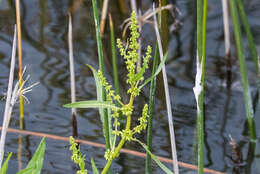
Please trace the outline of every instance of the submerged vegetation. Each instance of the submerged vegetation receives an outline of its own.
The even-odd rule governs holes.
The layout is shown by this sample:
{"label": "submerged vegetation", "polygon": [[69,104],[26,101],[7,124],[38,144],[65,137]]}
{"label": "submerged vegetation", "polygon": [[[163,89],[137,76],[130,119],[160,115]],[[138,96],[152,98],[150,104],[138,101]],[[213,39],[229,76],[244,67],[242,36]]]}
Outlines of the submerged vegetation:
{"label": "submerged vegetation", "polygon": [[[206,106],[205,101],[206,95],[207,61],[207,28],[208,0],[196,0],[196,34],[197,38],[195,59],[196,75],[192,74],[195,81],[193,90],[195,99],[197,114],[194,148],[196,152],[193,154],[197,160],[194,161],[195,165],[187,164],[177,160],[176,142],[174,133],[172,109],[171,99],[165,64],[168,53],[169,31],[167,10],[171,11],[173,15],[178,9],[173,5],[167,5],[167,0],[159,0],[157,10],[153,3],[153,10],[143,14],[138,12],[135,0],[131,0],[131,18],[124,20],[125,28],[122,35],[126,35],[128,26],[130,38],[126,39],[115,39],[114,26],[111,13],[109,15],[110,43],[113,77],[113,86],[109,81],[105,70],[102,38],[106,34],[105,25],[109,2],[104,0],[100,24],[97,4],[101,5],[101,1],[92,0],[93,15],[95,23],[95,30],[97,46],[98,63],[99,67],[97,70],[87,63],[86,69],[91,69],[96,87],[96,100],[76,101],[76,89],[74,73],[72,26],[73,12],[82,1],[73,2],[69,15],[68,40],[70,62],[71,92],[71,103],[62,105],[67,108],[72,108],[72,119],[73,135],[69,138],[40,133],[25,131],[23,101],[29,100],[23,95],[31,91],[35,84],[28,87],[24,86],[29,77],[23,81],[22,58],[22,30],[19,0],[16,0],[16,9],[17,31],[15,27],[6,103],[1,131],[0,152],[0,174],[6,174],[10,160],[12,159],[13,153],[9,153],[4,161],[6,135],[8,131],[13,131],[8,128],[14,106],[18,97],[20,106],[20,129],[18,133],[62,140],[70,143],[71,159],[77,166],[77,174],[85,174],[89,173],[99,174],[114,173],[111,167],[113,162],[121,158],[120,154],[123,150],[128,153],[133,151],[123,149],[127,144],[131,145],[135,143],[141,146],[146,153],[134,152],[146,159],[144,170],[146,174],[152,174],[151,158],[166,174],[179,174],[179,166],[197,170],[198,174],[206,172],[216,174],[224,173],[205,168],[205,147],[210,145],[206,141]],[[254,106],[259,105],[259,93],[260,81],[259,58],[251,29],[241,0],[222,0],[224,13],[225,41],[227,64],[226,63],[227,76],[231,76],[232,70],[230,44],[229,37],[228,10],[230,9],[237,55],[239,62],[244,105],[248,129],[248,144],[248,153],[247,160],[243,159],[242,153],[233,138],[229,134],[232,152],[231,156],[236,173],[244,173],[239,169],[244,167],[247,174],[251,173],[251,164],[256,153],[257,133],[254,117],[256,110]],[[91,156],[80,148],[83,143],[92,144],[78,139],[77,118],[76,108],[98,108],[102,126],[99,130],[103,132],[105,145],[92,143],[93,146],[105,148],[104,155],[105,166],[97,165]],[[162,163],[163,158],[153,154],[153,131],[156,95],[156,81],[163,82],[165,96],[162,100],[167,107],[169,129],[172,159],[167,162],[173,164],[173,172]],[[23,170],[20,164],[18,174],[24,174],[29,173],[40,174],[42,171],[46,145],[43,137],[40,144],[26,167]],[[248,69],[246,63],[243,33],[243,26],[248,43],[251,56],[253,61],[258,82],[256,98],[254,97],[249,84]],[[150,45],[144,48],[141,35],[142,26],[146,23],[152,24],[157,41],[154,51]],[[13,88],[13,83],[15,68],[16,46],[16,38],[18,38],[19,74],[19,80]],[[148,104],[141,105],[142,111],[138,110],[140,104],[139,99],[144,91],[144,87],[150,85],[149,97],[146,98]],[[123,59],[126,77],[119,77],[118,63],[119,57]],[[22,137],[19,135],[17,159],[21,164]],[[122,14],[127,14],[126,1],[118,0]],[[231,77],[227,77],[227,91],[230,91],[230,81]],[[124,87],[120,88],[122,83],[118,82],[120,78],[124,79]],[[93,170],[89,172],[88,160]],[[241,164],[246,161],[246,167]],[[119,53],[117,57],[116,46]],[[153,15],[154,19],[150,20]],[[143,142],[146,137],[147,141]]]}

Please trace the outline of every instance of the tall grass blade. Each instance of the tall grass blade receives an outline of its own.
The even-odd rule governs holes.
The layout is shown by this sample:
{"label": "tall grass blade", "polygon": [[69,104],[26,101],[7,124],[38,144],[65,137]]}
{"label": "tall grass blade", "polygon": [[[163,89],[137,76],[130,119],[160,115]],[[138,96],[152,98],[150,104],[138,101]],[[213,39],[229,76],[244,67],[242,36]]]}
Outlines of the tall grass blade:
{"label": "tall grass blade", "polygon": [[[154,112],[155,97],[156,81],[156,77],[152,79],[150,85],[149,103],[149,109],[148,114],[149,116],[147,128],[147,147],[149,151],[152,151],[152,132]],[[158,60],[159,55],[158,44],[156,44],[155,52],[153,61],[152,76],[154,75],[157,68]],[[146,155],[146,159],[145,172],[147,174],[151,173],[151,156],[147,151]]]}
{"label": "tall grass blade", "polygon": [[119,95],[119,86],[118,73],[117,64],[116,51],[115,42],[114,29],[113,22],[111,14],[109,14],[109,18],[110,30],[110,36],[111,44],[112,58],[113,74],[114,83],[115,91],[116,94]]}
{"label": "tall grass blade", "polygon": [[12,52],[10,68],[9,79],[8,84],[7,97],[6,101],[4,114],[3,119],[3,130],[1,131],[0,148],[0,169],[1,167],[4,154],[4,149],[6,136],[7,130],[9,123],[9,122],[11,115],[10,111],[11,101],[12,92],[14,75],[15,64],[16,48],[16,27],[15,25],[14,32],[13,43],[12,48]]}
{"label": "tall grass blade", "polygon": [[197,121],[198,149],[198,172],[199,174],[203,173],[204,159],[204,105],[204,94],[205,78],[205,74],[206,52],[206,35],[207,13],[207,0],[197,0],[197,72],[196,76],[195,87],[193,88],[197,104]]}
{"label": "tall grass blade", "polygon": [[140,141],[138,140],[134,140],[137,142],[142,146],[151,157],[156,163],[165,173],[169,174],[173,174],[173,172],[169,170],[166,166],[162,164],[160,160],[154,155],[151,153],[147,146]]}
{"label": "tall grass blade", "polygon": [[[166,102],[167,107],[168,119],[170,134],[171,148],[172,152],[173,164],[174,173],[177,174],[179,174],[178,162],[177,157],[176,145],[173,121],[173,118],[171,108],[171,102],[169,92],[167,76],[166,71],[165,65],[163,63],[162,69],[165,92]],[[163,50],[161,42],[161,40],[158,27],[156,16],[156,14],[154,14],[154,25],[157,39],[159,51],[161,62],[163,61]],[[153,12],[155,12],[155,8],[153,3]]]}
{"label": "tall grass blade", "polygon": [[[87,66],[92,70],[96,85],[97,99],[98,101],[102,102],[102,87],[100,79],[98,78],[98,74],[97,72],[92,66],[88,65]],[[112,123],[111,119],[112,119],[111,113],[109,108],[108,110],[108,115],[109,131],[109,138],[108,136],[111,145],[112,141],[113,143],[112,136]],[[103,128],[104,138],[106,135],[104,131],[105,130],[104,115],[103,108],[99,108],[100,118],[102,122]]]}
{"label": "tall grass blade", "polygon": [[0,174],[6,174],[7,172],[9,161],[12,155],[12,152],[8,154],[8,156],[5,161],[2,167],[1,166]]}
{"label": "tall grass blade", "polygon": [[45,142],[45,138],[42,138],[42,139],[39,145],[32,158],[28,164],[26,168],[18,172],[17,174],[40,174],[42,169],[44,159],[45,149],[46,147]]}
{"label": "tall grass blade", "polygon": [[235,0],[229,0],[229,4],[231,11],[232,18],[235,36],[235,37],[237,52],[239,60],[240,68],[240,72],[242,80],[243,89],[245,104],[246,112],[249,128],[249,132],[251,140],[255,140],[256,138],[256,133],[253,115],[254,117],[252,102],[249,84],[248,82],[247,69],[245,60],[243,42],[240,27],[240,23],[239,21],[237,8]]}
{"label": "tall grass blade", "polygon": [[[20,12],[20,0],[16,0],[16,17],[18,37],[18,48],[19,64],[19,87],[21,87],[23,83],[22,74],[22,52],[21,33],[21,29]],[[24,110],[23,101],[23,97],[24,96],[20,95],[20,129],[24,129]]]}
{"label": "tall grass blade", "polygon": [[93,158],[91,158],[91,162],[93,174],[99,174],[99,172],[97,168]]}
{"label": "tall grass blade", "polygon": [[251,51],[251,54],[253,58],[253,60],[255,64],[257,72],[259,73],[258,62],[258,55],[256,47],[254,41],[252,33],[250,27],[245,11],[243,3],[241,0],[237,0],[236,3],[237,3],[238,9],[241,19],[242,24],[244,28],[248,39],[250,51]]}
{"label": "tall grass blade", "polygon": [[[99,68],[104,75],[104,66],[103,53],[102,42],[100,33],[100,29],[98,13],[97,4],[96,0],[92,0],[92,4],[94,17],[96,32],[97,44],[98,50],[99,64]],[[108,113],[107,109],[103,109],[104,119],[104,130],[103,130],[105,134],[105,138],[106,148],[109,149],[110,149],[110,145],[109,128],[109,124]],[[102,101],[106,101],[106,95],[105,90],[106,89],[102,88]]]}

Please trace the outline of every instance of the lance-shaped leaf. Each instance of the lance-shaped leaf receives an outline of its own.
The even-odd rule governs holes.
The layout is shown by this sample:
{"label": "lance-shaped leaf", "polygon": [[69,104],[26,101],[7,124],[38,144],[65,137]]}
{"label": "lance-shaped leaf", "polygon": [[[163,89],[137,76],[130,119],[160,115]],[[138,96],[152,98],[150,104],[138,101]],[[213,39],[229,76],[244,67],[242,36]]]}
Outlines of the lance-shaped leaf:
{"label": "lance-shaped leaf", "polygon": [[6,174],[7,172],[9,160],[11,158],[12,154],[12,152],[8,154],[8,156],[5,161],[2,167],[1,166],[0,174]]}
{"label": "lance-shaped leaf", "polygon": [[94,100],[91,100],[87,101],[82,101],[69,104],[62,105],[67,108],[112,108],[110,109],[114,108],[118,108],[113,104],[112,104],[109,102],[103,101],[105,102]]}
{"label": "lance-shaped leaf", "polygon": [[93,158],[91,158],[91,162],[93,174],[99,174],[99,172],[97,168]]}
{"label": "lance-shaped leaf", "polygon": [[173,174],[173,172],[171,171],[163,164],[161,162],[156,156],[151,153],[146,145],[140,141],[136,139],[134,140],[139,143],[146,151],[156,163],[165,173],[169,174]]}
{"label": "lance-shaped leaf", "polygon": [[17,174],[40,174],[42,169],[44,157],[46,145],[45,144],[45,138],[42,138],[41,142],[38,147],[29,163],[28,164],[26,168],[18,172]]}

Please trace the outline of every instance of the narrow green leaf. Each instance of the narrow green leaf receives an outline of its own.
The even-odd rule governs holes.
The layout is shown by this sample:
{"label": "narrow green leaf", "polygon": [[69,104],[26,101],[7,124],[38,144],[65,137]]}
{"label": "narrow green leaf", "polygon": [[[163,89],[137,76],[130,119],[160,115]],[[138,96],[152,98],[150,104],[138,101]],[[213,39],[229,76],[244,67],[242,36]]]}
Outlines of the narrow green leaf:
{"label": "narrow green leaf", "polygon": [[17,174],[40,174],[42,169],[44,159],[45,149],[46,148],[45,141],[45,136],[41,141],[39,145],[32,158],[28,164],[26,168],[18,172]]}
{"label": "narrow green leaf", "polygon": [[[98,74],[96,70],[90,65],[87,64],[88,67],[92,70],[96,85],[97,99],[97,100],[102,102],[103,101],[102,92],[102,87],[99,77],[98,79]],[[99,111],[102,123],[103,123],[104,119],[104,114],[103,109],[99,109]]]}
{"label": "narrow green leaf", "polygon": [[68,108],[118,108],[113,104],[112,104],[109,102],[105,102],[94,100],[89,100],[87,101],[81,101],[69,104],[62,105],[65,107]]}
{"label": "narrow green leaf", "polygon": [[156,163],[165,173],[169,174],[173,174],[173,172],[171,171],[163,164],[161,162],[156,156],[151,153],[146,145],[140,141],[136,139],[134,140],[139,143],[146,151],[147,152],[149,153],[151,157]]}
{"label": "narrow green leaf", "polygon": [[11,158],[12,154],[12,153],[11,151],[8,155],[8,156],[5,161],[1,168],[0,173],[1,174],[6,174],[7,172],[9,160]]}
{"label": "narrow green leaf", "polygon": [[254,123],[254,118],[253,120],[254,114],[250,90],[250,86],[249,86],[247,70],[245,58],[244,51],[243,41],[241,33],[240,24],[238,16],[237,1],[235,0],[230,0],[229,2],[230,10],[231,8],[231,13],[234,29],[235,38],[236,44],[237,53],[239,60],[240,67],[240,71],[243,88],[244,97],[245,103],[246,112],[248,121],[249,129],[250,136],[251,140],[255,140],[257,136],[256,135],[256,131]]}
{"label": "narrow green leaf", "polygon": [[93,158],[91,158],[91,162],[93,174],[99,174],[99,172],[97,168]]}
{"label": "narrow green leaf", "polygon": [[166,52],[164,56],[162,63],[161,61],[155,73],[153,74],[155,75],[153,75],[149,78],[145,80],[145,82],[138,88],[141,89],[148,83],[157,76],[160,72],[163,66],[163,65],[165,62],[168,55],[168,52]]}
{"label": "narrow green leaf", "polygon": [[[96,85],[97,96],[97,100],[101,102],[105,99],[103,99],[102,90],[103,90],[102,87],[100,79],[99,79],[97,71],[91,66],[90,65],[86,65],[92,70]],[[109,136],[107,138],[109,139],[110,145],[113,141],[112,132],[112,122],[111,109],[108,108],[106,112],[107,112],[108,124],[108,132]],[[100,118],[102,122],[103,128],[103,132],[106,139],[106,133],[104,132],[105,128],[104,117],[105,112],[104,111],[104,107],[99,107]]]}
{"label": "narrow green leaf", "polygon": [[[150,151],[151,151],[152,147],[152,129],[154,113],[155,95],[156,84],[156,80],[155,78],[151,80],[150,88],[149,103],[149,115],[147,129],[147,146]],[[153,62],[152,75],[154,75],[155,71],[156,71],[159,57],[159,55],[158,42],[156,45],[154,57]],[[147,154],[146,160],[145,173],[147,174],[151,173],[151,157],[147,151],[146,156]]]}

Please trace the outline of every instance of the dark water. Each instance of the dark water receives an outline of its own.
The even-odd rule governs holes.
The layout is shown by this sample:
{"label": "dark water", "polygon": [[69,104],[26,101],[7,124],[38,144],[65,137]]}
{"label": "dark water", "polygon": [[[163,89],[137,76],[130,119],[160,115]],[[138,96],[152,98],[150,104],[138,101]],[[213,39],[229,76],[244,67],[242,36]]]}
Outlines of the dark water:
{"label": "dark water", "polygon": [[[71,118],[71,111],[62,107],[63,104],[70,102],[70,87],[67,36],[67,14],[72,5],[72,1],[66,0],[39,0],[31,1],[21,0],[23,59],[23,65],[28,67],[26,74],[32,75],[28,83],[41,82],[27,96],[31,103],[25,105],[25,125],[27,130],[48,133],[63,136],[68,136],[72,135]],[[206,111],[205,132],[205,167],[229,173],[233,172],[236,166],[230,157],[236,158],[229,143],[229,134],[237,143],[243,156],[239,173],[245,173],[246,168],[251,174],[260,174],[260,149],[257,143],[255,153],[248,153],[249,147],[249,139],[239,72],[239,67],[234,48],[234,38],[232,38],[232,81],[230,90],[227,89],[226,80],[226,75],[223,26],[222,21],[222,8],[219,0],[210,0],[208,6],[207,53],[206,78],[206,94],[205,105]],[[194,151],[194,132],[196,125],[196,106],[193,91],[195,72],[196,24],[196,13],[195,2],[186,0],[178,0],[177,5],[182,14],[178,19],[181,24],[180,28],[171,33],[169,40],[169,58],[167,62],[167,70],[169,81],[177,143],[178,158],[181,162],[196,163],[196,155]],[[91,1],[87,0],[82,3],[75,11],[73,15],[73,31],[77,100],[87,100],[96,98],[94,80],[90,71],[84,64],[90,64],[97,68],[98,61]],[[15,22],[15,1],[1,0],[0,10],[0,93],[6,92],[7,87],[13,30]],[[75,166],[70,159],[71,154],[68,143],[47,139],[47,149],[42,173],[50,174],[75,173]],[[167,157],[171,156],[168,126],[165,106],[159,95],[156,104],[156,111],[153,137],[155,154]],[[77,114],[79,138],[104,143],[98,111],[93,109],[79,110]],[[120,158],[113,164],[113,170],[120,173],[144,173],[144,159],[129,155],[121,154]],[[254,0],[246,0],[246,9],[253,32],[258,51],[260,51],[260,1]],[[14,152],[9,167],[8,173],[15,173],[18,169],[17,151],[18,145],[18,135],[9,133],[7,137],[6,146],[6,152]],[[23,167],[27,164],[41,139],[31,136],[23,136],[22,163]],[[88,146],[82,144],[81,149],[87,157],[87,168],[90,169],[90,157],[94,158],[99,168],[103,167],[105,162],[103,156],[104,150]],[[109,33],[107,29],[104,39],[104,49],[107,77],[111,82],[112,72],[110,55]],[[252,87],[253,99],[256,95],[256,86],[257,80],[254,68],[250,55],[246,52],[249,80]],[[156,43],[153,29],[148,25],[144,25],[142,37],[144,45]],[[116,5],[112,3],[111,9],[116,25],[117,37],[120,37],[121,29],[118,27],[126,17],[120,14]],[[19,111],[17,105],[13,113],[10,127],[19,129]],[[138,105],[142,106],[148,99],[148,87],[140,98]],[[257,134],[260,134],[259,124],[260,120],[259,115],[260,110],[256,108],[256,118]],[[142,3],[142,9],[146,10],[151,7],[151,2],[147,0]],[[127,87],[124,83],[124,77],[120,75],[122,95],[126,95],[123,91]],[[140,147],[133,144],[127,144],[127,148],[143,151]],[[0,106],[0,115],[2,115],[5,101],[1,99]],[[162,173],[156,164],[153,164],[154,173]],[[197,173],[181,168],[181,173]],[[124,74],[124,68],[120,68],[119,73]],[[123,67],[123,62],[119,61],[119,67]],[[141,135],[139,139],[144,139],[145,135]],[[246,50],[249,49],[245,40]],[[137,106],[139,113],[141,108]]]}

